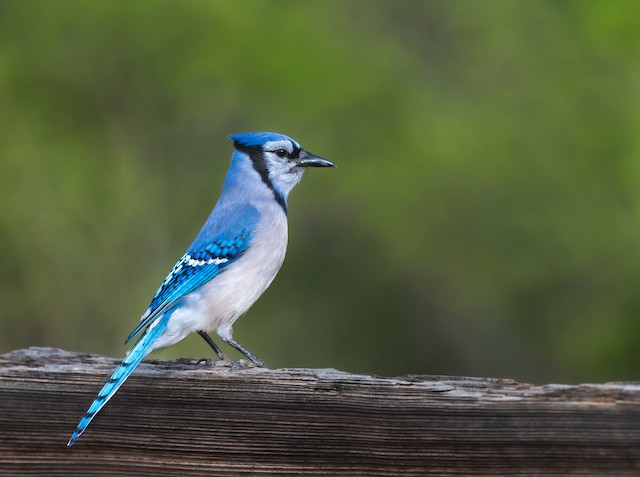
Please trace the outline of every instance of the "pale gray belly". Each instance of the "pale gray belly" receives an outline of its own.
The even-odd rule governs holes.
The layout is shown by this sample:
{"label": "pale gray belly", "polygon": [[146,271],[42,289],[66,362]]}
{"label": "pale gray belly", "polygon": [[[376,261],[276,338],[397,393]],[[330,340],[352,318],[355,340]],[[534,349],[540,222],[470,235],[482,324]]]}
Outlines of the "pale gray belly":
{"label": "pale gray belly", "polygon": [[153,348],[168,346],[179,341],[191,333],[202,330],[208,331],[224,329],[229,330],[236,319],[247,311],[270,285],[280,268],[285,258],[288,237],[287,232],[286,216],[281,214],[268,223],[262,224],[256,231],[255,238],[249,248],[242,256],[222,270],[220,274],[181,301],[180,306],[171,316],[166,330]]}

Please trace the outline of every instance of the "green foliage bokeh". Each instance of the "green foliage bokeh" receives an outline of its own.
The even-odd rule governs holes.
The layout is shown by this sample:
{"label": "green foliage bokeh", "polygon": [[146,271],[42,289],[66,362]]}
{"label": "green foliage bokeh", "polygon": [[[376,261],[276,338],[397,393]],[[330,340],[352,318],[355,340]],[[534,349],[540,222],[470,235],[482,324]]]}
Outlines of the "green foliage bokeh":
{"label": "green foliage bokeh", "polygon": [[[217,198],[231,153],[228,133],[267,129],[291,135],[314,153],[335,161],[337,170],[310,170],[290,199],[290,246],[285,266],[268,292],[234,328],[236,338],[273,367],[331,367],[384,374],[424,373],[502,376],[535,381],[566,381],[639,379],[640,279],[640,8],[636,1],[386,0],[267,1],[17,1],[1,0],[0,9],[0,352],[34,344],[123,356],[122,340],[134,327],[160,282],[193,238]],[[207,345],[197,335],[155,356],[210,356]]]}

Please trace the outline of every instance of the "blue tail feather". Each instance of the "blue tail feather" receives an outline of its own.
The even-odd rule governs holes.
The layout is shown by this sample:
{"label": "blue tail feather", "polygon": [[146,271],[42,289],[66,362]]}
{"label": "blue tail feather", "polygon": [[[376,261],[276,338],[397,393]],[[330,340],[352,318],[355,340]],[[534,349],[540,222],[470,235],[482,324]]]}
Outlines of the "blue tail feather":
{"label": "blue tail feather", "polygon": [[113,396],[142,360],[151,351],[151,346],[161,334],[165,331],[169,317],[173,313],[169,312],[160,318],[160,321],[154,326],[150,327],[127,354],[120,365],[113,373],[110,378],[105,384],[79,423],[76,429],[69,440],[67,446],[71,447],[75,441],[85,430],[95,416]]}

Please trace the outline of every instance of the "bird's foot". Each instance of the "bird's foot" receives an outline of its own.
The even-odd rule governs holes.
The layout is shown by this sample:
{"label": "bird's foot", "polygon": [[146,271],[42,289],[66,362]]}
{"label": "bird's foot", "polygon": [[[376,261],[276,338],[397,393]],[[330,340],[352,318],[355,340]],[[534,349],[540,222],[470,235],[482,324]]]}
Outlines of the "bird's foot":
{"label": "bird's foot", "polygon": [[195,363],[196,367],[203,365],[209,367],[227,367],[232,368],[235,363],[227,358],[220,359],[216,359],[202,358]]}
{"label": "bird's foot", "polygon": [[231,369],[232,371],[245,369],[249,369],[259,367],[266,367],[262,361],[258,361],[258,362],[250,360],[242,359],[231,362]]}

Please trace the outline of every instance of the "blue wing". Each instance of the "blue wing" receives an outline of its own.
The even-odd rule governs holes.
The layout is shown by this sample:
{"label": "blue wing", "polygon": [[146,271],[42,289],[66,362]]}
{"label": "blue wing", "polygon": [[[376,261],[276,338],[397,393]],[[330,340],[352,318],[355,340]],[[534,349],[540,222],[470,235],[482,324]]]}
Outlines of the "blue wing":
{"label": "blue wing", "polygon": [[184,256],[178,261],[157,291],[140,323],[126,339],[125,344],[141,331],[146,328],[157,318],[173,307],[181,298],[199,288],[223,271],[225,267],[237,260],[248,248],[252,237],[250,232],[246,231],[229,238],[221,239],[209,243],[205,246],[201,240],[196,242]]}

